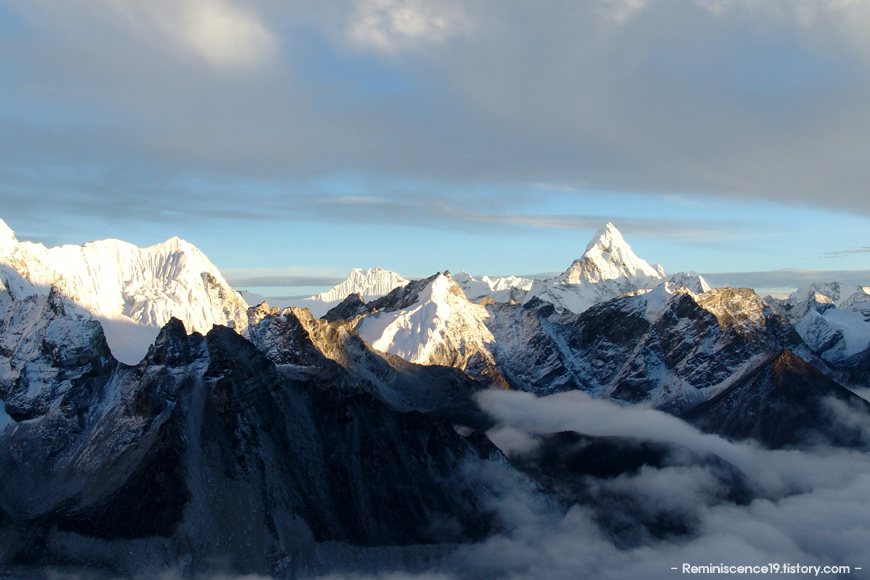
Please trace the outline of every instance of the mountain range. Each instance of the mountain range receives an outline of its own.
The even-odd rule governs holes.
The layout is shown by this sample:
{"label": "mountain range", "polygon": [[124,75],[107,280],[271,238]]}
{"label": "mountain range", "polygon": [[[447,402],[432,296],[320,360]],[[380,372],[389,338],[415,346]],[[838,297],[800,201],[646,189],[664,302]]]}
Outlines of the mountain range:
{"label": "mountain range", "polygon": [[738,464],[675,444],[558,430],[521,439],[505,430],[486,402],[493,390],[528,392],[543,400],[570,392],[668,417],[686,428],[769,449],[803,450],[819,445],[864,450],[870,405],[852,391],[870,387],[870,289],[833,283],[802,288],[786,300],[763,299],[750,289],[712,288],[696,273],[671,274],[637,257],[612,223],[600,229],[567,271],[545,280],[481,277],[443,272],[415,281],[381,269],[354,270],[344,283],[306,302],[315,308],[247,305],[199,250],[178,238],[144,249],[114,240],[51,249],[19,240],[0,221],[0,564],[20,578],[52,573],[52,567],[112,575],[158,574],[171,569],[190,577],[213,571],[290,578],[337,571],[364,572],[371,561],[391,562],[403,569],[510,531],[510,519],[499,505],[520,492],[559,514],[581,504],[593,512],[616,544],[692,534],[693,522],[680,516],[636,516],[630,502],[613,506],[599,491],[611,481],[646,469],[702,467],[717,483],[716,501],[742,506],[760,494]]}

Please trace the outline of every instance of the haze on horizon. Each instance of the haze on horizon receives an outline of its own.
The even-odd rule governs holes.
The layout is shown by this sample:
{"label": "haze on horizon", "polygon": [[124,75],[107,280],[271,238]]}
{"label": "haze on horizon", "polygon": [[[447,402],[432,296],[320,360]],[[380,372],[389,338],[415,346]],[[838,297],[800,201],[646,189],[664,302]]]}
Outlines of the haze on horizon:
{"label": "haze on horizon", "polygon": [[494,275],[560,272],[581,254],[593,231],[612,220],[640,256],[673,272],[729,273],[712,283],[786,289],[813,278],[869,283],[870,227],[870,1],[603,0],[525,5],[487,1],[343,0],[331,3],[222,0],[73,0],[66,2],[0,0],[0,216],[20,238],[53,245],[116,237],[145,247],[177,235],[197,245],[231,279],[271,278],[285,294],[313,293],[344,277],[351,268],[377,266],[417,278],[447,269]]}

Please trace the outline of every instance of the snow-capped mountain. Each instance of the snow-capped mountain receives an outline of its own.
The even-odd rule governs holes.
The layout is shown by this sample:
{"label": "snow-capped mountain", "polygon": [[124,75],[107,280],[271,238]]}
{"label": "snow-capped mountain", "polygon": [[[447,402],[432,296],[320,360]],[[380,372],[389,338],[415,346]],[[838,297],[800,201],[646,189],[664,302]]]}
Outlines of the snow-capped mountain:
{"label": "snow-capped mountain", "polygon": [[[144,360],[130,368],[112,360],[57,352],[67,373],[78,378],[51,404],[26,417],[18,410],[0,415],[0,570],[24,566],[20,578],[46,577],[27,566],[76,566],[111,572],[111,577],[160,576],[167,568],[193,578],[216,562],[234,576],[253,574],[277,578],[308,577],[321,549],[338,555],[371,546],[419,545],[480,540],[495,525],[491,514],[492,486],[485,478],[486,469],[503,469],[486,458],[492,446],[475,448],[476,440],[459,435],[449,420],[392,410],[372,395],[355,388],[353,379],[339,364],[276,365],[246,339],[226,327],[216,326],[206,335],[188,334],[178,319],[172,319],[163,329]],[[446,373],[428,373],[430,390],[445,388]]]}
{"label": "snow-capped mountain", "polygon": [[418,365],[376,350],[363,340],[353,327],[353,321],[320,319],[315,319],[307,309],[292,307],[281,310],[261,305],[250,310],[249,326],[245,335],[257,348],[277,364],[336,373],[340,366],[346,373],[344,383],[346,387],[360,389],[373,395],[395,411],[419,411],[430,417],[441,417],[447,414],[455,421],[480,428],[487,425],[471,396],[484,386],[456,369],[439,366]]}
{"label": "snow-capped mountain", "polygon": [[346,279],[329,290],[308,298],[290,301],[288,305],[308,308],[316,318],[321,317],[332,308],[340,303],[351,294],[358,294],[365,300],[370,300],[386,295],[395,288],[407,285],[409,281],[395,272],[376,267],[371,269],[363,270],[359,268],[352,269]]}
{"label": "snow-capped mountain", "polygon": [[770,303],[785,314],[791,321],[796,321],[803,317],[816,299],[816,295],[822,296],[834,306],[840,309],[846,308],[854,304],[864,302],[870,302],[870,286],[862,286],[845,284],[838,282],[817,282],[802,286],[784,300],[768,299]]}
{"label": "snow-capped mountain", "polygon": [[489,348],[494,339],[485,322],[489,315],[485,307],[469,302],[459,285],[446,273],[440,273],[427,279],[413,282],[367,305],[374,312],[357,321],[356,328],[361,337],[376,349],[418,364],[451,366],[460,369],[471,367],[492,367],[493,363]]}
{"label": "snow-capped mountain", "polygon": [[92,316],[103,324],[109,344],[116,356],[128,363],[137,363],[161,327],[173,317],[180,318],[191,331],[206,332],[215,324],[227,325],[243,331],[247,318],[247,304],[226,282],[215,266],[193,245],[176,237],[145,249],[117,240],[108,240],[51,248],[28,242],[19,242],[10,228],[0,220],[0,283],[13,300],[21,300],[28,296],[48,296],[53,290],[69,300],[70,311],[85,316]]}
{"label": "snow-capped mountain", "polygon": [[673,283],[675,286],[687,288],[696,294],[702,294],[712,289],[711,287],[701,275],[693,271],[688,272],[680,272],[666,276],[664,281]]}
{"label": "snow-capped mountain", "polygon": [[80,390],[88,391],[95,376],[102,374],[116,364],[109,350],[101,325],[56,290],[51,290],[48,295],[35,294],[14,296],[0,285],[0,398],[4,403],[5,411],[0,413],[20,421],[40,416],[65,401],[67,406],[80,397]]}
{"label": "snow-capped mountain", "polygon": [[801,287],[784,300],[766,298],[770,303],[788,318],[807,345],[817,354],[843,374],[837,378],[845,383],[861,386],[870,385],[870,286],[859,286],[843,284],[838,282],[815,283]]}
{"label": "snow-capped mountain", "polygon": [[[634,291],[651,288],[669,280],[661,265],[652,265],[635,255],[630,246],[612,223],[608,223],[598,230],[586,247],[584,254],[572,263],[565,272],[547,280],[535,280],[525,297],[524,303],[536,298],[553,304],[560,311],[565,310],[575,313],[581,313],[592,306]],[[704,279],[695,273],[681,273],[671,277],[672,281],[696,291],[704,291],[710,288]]]}
{"label": "snow-capped mountain", "polygon": [[513,276],[495,277],[491,278],[485,275],[479,280],[464,270],[453,276],[454,281],[462,288],[469,301],[476,303],[487,297],[497,302],[508,302],[512,300],[522,300],[531,288],[533,283],[532,279]]}
{"label": "snow-capped mountain", "polygon": [[376,267],[365,271],[354,267],[345,280],[326,292],[320,293],[314,297],[318,300],[325,303],[334,302],[339,302],[351,294],[356,293],[361,295],[364,299],[368,300],[386,295],[395,288],[406,285],[410,282],[395,272]]}

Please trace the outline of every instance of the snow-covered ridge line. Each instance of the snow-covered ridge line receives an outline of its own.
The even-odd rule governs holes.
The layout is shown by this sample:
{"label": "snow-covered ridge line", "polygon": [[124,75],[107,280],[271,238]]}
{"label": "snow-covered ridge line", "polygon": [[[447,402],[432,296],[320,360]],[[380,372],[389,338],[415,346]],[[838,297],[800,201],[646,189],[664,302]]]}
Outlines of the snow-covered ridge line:
{"label": "snow-covered ridge line", "polygon": [[849,367],[856,361],[870,356],[870,286],[849,285],[838,282],[818,282],[803,286],[783,300],[767,297],[766,300],[792,323],[798,333],[811,349],[826,361],[836,366]]}
{"label": "snow-covered ridge line", "polygon": [[241,296],[229,286],[219,271],[197,247],[176,237],[146,248],[113,239],[51,248],[29,242],[19,242],[10,228],[0,219],[0,279],[12,297],[47,296],[52,289],[70,301],[81,314],[96,318],[103,324],[112,352],[123,362],[138,362],[161,327],[174,317],[182,321],[188,332],[207,332],[216,324],[230,326],[242,331],[247,323],[247,305]]}
{"label": "snow-covered ridge line", "polygon": [[344,300],[349,295],[355,293],[360,294],[365,300],[385,295],[397,287],[407,285],[409,281],[396,273],[376,267],[371,269],[365,270],[354,268],[345,280],[326,292],[323,292],[313,297],[323,302],[332,302]]}
{"label": "snow-covered ridge line", "polygon": [[[514,276],[492,277],[485,275],[478,279],[463,270],[451,278],[463,291],[470,302],[479,303],[485,299],[500,302],[514,301],[525,303],[536,297],[553,304],[560,311],[579,313],[598,303],[638,290],[653,288],[665,282],[672,282],[700,295],[710,289],[709,284],[696,272],[681,272],[668,276],[660,265],[651,265],[635,255],[618,230],[611,222],[596,232],[580,259],[575,260],[565,272],[546,280],[535,280]],[[308,308],[315,317],[321,317],[352,294],[359,294],[365,302],[384,296],[396,288],[406,286],[410,281],[394,272],[377,268],[365,270],[354,268],[345,280],[328,291],[306,298],[277,301],[273,306],[298,306]],[[265,298],[247,293],[246,297],[250,306],[258,305]]]}
{"label": "snow-covered ridge line", "polygon": [[533,283],[532,279],[514,276],[492,277],[485,275],[478,280],[466,271],[462,271],[452,277],[465,293],[467,298],[472,302],[477,302],[486,297],[490,298],[497,302],[508,302],[512,300],[522,300],[531,288]]}
{"label": "snow-covered ridge line", "polygon": [[[358,268],[352,269],[347,278],[329,290],[310,297],[276,301],[272,306],[289,307],[293,306],[307,308],[315,318],[320,318],[350,295],[358,294],[366,301],[382,297],[396,288],[406,286],[410,281],[395,272],[377,267],[365,270]],[[263,297],[250,293],[245,293],[249,306],[255,306],[262,302]]]}
{"label": "snow-covered ridge line", "polygon": [[845,284],[838,282],[816,282],[800,287],[784,300],[768,300],[775,306],[785,313],[792,319],[796,320],[803,316],[811,303],[818,301],[817,295],[839,309],[847,308],[857,303],[870,302],[870,286],[864,286]]}

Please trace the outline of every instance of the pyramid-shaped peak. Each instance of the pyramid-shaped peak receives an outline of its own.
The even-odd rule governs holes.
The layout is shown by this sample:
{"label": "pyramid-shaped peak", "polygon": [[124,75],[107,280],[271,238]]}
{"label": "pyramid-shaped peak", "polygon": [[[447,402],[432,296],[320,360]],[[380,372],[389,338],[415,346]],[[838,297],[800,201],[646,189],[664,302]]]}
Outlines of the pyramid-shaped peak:
{"label": "pyramid-shaped peak", "polygon": [[639,269],[645,270],[649,269],[649,273],[659,277],[664,273],[652,274],[658,271],[637,256],[618,230],[612,223],[608,222],[605,226],[599,229],[587,245],[585,253],[579,261],[597,263],[601,267],[604,263],[621,268],[627,268],[633,272]]}
{"label": "pyramid-shaped peak", "polygon": [[597,230],[588,244],[586,248],[587,252],[592,249],[598,247],[603,251],[607,251],[617,246],[628,246],[620,231],[616,228],[612,222],[607,222],[605,225]]}
{"label": "pyramid-shaped peak", "polygon": [[632,283],[626,286],[627,290],[648,286],[645,280],[660,280],[666,275],[661,268],[655,268],[644,260],[636,256],[617,228],[609,222],[597,231],[588,245],[582,257],[574,261],[567,271],[553,279],[563,283],[575,284],[596,283],[602,280],[631,279]]}

